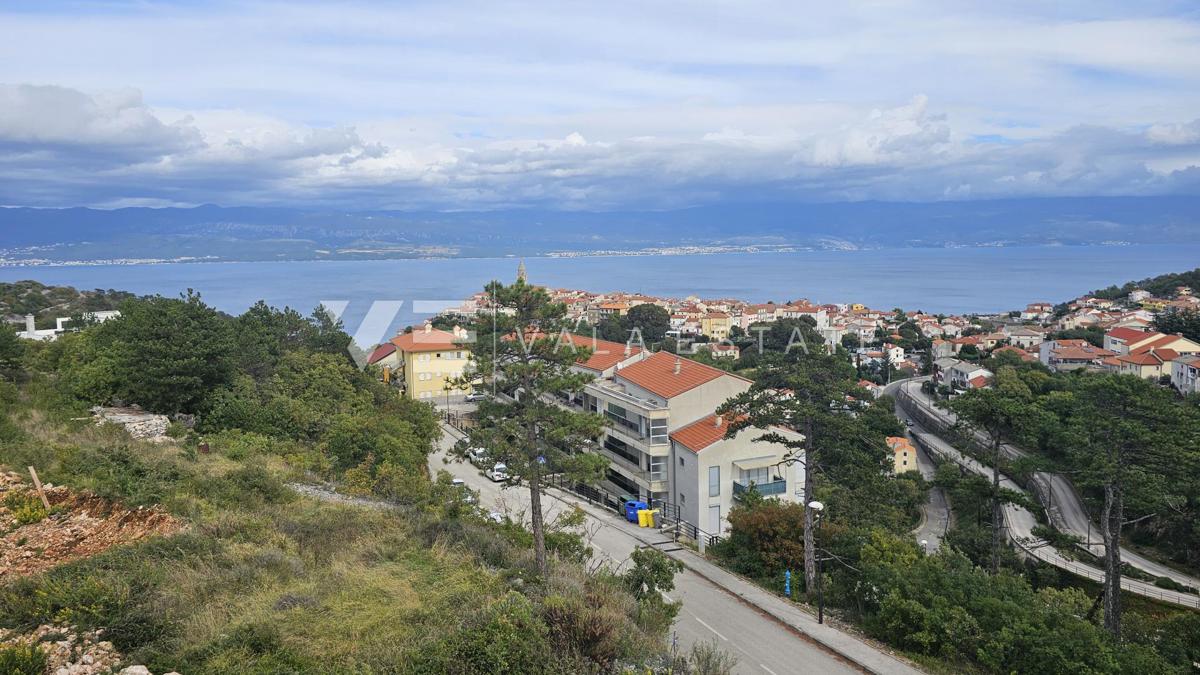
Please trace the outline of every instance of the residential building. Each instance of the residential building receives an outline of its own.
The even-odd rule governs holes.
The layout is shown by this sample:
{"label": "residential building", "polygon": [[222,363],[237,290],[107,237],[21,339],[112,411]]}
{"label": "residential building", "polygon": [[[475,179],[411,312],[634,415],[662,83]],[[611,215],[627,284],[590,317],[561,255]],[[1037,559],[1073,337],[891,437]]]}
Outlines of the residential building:
{"label": "residential building", "polygon": [[1054,371],[1064,371],[1082,368],[1100,368],[1105,360],[1117,356],[1116,352],[1098,347],[1082,339],[1064,339],[1039,343],[1039,361]]}
{"label": "residential building", "polygon": [[1200,394],[1200,356],[1192,355],[1183,355],[1171,361],[1171,381],[1176,390],[1184,394]]}
{"label": "residential building", "polygon": [[460,385],[454,381],[461,377],[470,360],[469,350],[466,344],[468,338],[467,331],[457,326],[451,331],[436,330],[427,322],[423,327],[401,334],[390,340],[391,350],[386,344],[377,347],[367,361],[389,369],[387,377],[394,380],[408,398],[433,402],[441,396],[459,397],[470,392],[470,387]]}
{"label": "residential building", "polygon": [[728,338],[731,325],[731,320],[730,315],[724,312],[710,312],[703,315],[700,320],[700,333],[715,340],[724,340]]}
{"label": "residential building", "polygon": [[671,501],[668,467],[671,451],[669,434],[711,414],[729,398],[749,389],[751,381],[722,370],[665,352],[644,355],[631,355],[632,362],[621,361],[604,370],[607,374],[589,383],[571,405],[606,415],[608,426],[597,450],[611,461],[603,486],[611,492],[645,500],[657,499],[667,502]]}
{"label": "residential building", "polygon": [[[49,329],[36,329],[35,315],[29,314],[24,317],[25,330],[16,332],[17,337],[39,341],[53,341],[67,330],[67,324],[71,322],[71,317],[57,317],[55,328]],[[89,321],[99,323],[119,317],[121,313],[117,310],[105,310],[85,313],[84,317]]]}
{"label": "residential building", "polygon": [[894,456],[893,473],[896,475],[907,472],[918,470],[916,449],[908,438],[902,437],[887,437],[886,441]]}
{"label": "residential building", "polygon": [[[755,442],[764,431],[751,428],[742,430],[732,438],[725,438],[731,421],[720,415],[710,414],[670,433],[670,502],[678,507],[681,519],[694,524],[706,534],[722,534],[728,527],[728,514],[732,510],[736,497],[753,487],[762,495],[788,501],[804,502],[800,467],[803,463],[803,453],[797,458],[787,458],[788,448],[781,444]],[[788,429],[777,427],[769,430],[791,440],[802,440],[802,435]]]}
{"label": "residential building", "polygon": [[988,386],[991,382],[993,375],[989,370],[977,364],[953,359],[940,359],[935,362],[935,371],[940,376],[937,381],[956,390],[978,389]]}

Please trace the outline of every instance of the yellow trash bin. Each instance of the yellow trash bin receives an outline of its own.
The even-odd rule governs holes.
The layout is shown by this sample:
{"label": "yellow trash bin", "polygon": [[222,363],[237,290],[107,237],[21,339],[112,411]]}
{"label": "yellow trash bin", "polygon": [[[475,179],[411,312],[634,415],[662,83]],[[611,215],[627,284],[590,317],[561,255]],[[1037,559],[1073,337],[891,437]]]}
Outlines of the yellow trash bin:
{"label": "yellow trash bin", "polygon": [[639,527],[648,527],[648,522],[650,518],[650,511],[643,509],[637,511],[638,521]]}
{"label": "yellow trash bin", "polygon": [[647,527],[652,528],[656,527],[656,522],[658,510],[654,509],[647,512]]}

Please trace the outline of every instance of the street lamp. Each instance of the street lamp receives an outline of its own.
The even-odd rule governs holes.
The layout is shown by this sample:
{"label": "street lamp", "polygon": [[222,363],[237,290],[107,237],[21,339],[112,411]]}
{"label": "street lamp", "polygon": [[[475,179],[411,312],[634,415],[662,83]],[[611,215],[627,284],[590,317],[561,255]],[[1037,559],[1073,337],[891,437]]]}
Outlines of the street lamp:
{"label": "street lamp", "polygon": [[448,425],[450,422],[450,410],[449,395],[452,388],[449,380],[444,380],[443,385],[443,389],[445,393],[445,399],[446,421]]}
{"label": "street lamp", "polygon": [[[823,586],[822,559],[819,554],[819,550],[814,545],[814,554],[816,558],[817,572],[818,612],[818,623],[823,625]],[[814,540],[816,536],[816,530],[819,525],[820,519],[823,512],[824,506],[820,501],[814,500],[808,503],[808,508],[813,512]]]}
{"label": "street lamp", "polygon": [[923,539],[919,542],[921,546],[924,553],[928,554],[928,540]]}

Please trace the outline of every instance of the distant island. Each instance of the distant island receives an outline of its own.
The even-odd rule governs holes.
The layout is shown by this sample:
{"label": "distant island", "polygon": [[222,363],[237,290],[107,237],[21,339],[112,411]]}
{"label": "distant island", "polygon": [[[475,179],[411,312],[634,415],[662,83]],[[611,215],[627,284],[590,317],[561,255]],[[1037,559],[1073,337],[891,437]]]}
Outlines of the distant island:
{"label": "distant island", "polygon": [[401,259],[516,256],[675,255],[742,252],[1030,246],[1130,245],[1141,243],[1200,243],[1200,197],[1161,197],[1051,198],[956,202],[753,203],[663,211],[622,211],[598,212],[519,209],[481,212],[360,211],[204,206],[189,208],[58,209],[0,208],[0,226],[6,234],[0,248],[0,266],[200,262]]}

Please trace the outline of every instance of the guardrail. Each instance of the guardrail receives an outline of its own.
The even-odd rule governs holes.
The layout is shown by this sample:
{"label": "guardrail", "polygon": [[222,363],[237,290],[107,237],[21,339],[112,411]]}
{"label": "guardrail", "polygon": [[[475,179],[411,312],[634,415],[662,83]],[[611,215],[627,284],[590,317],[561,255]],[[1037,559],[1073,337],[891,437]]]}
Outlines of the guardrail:
{"label": "guardrail", "polygon": [[[1003,510],[1004,526],[1010,540],[1029,556],[1060,569],[1095,582],[1104,583],[1104,570],[1066,559],[1043,540],[1026,538],[1013,535],[1010,519],[1010,509],[1018,508],[1007,504]],[[1163,589],[1149,583],[1123,576],[1121,582],[1122,590],[1168,603],[1191,608],[1200,609],[1200,595],[1196,595]],[[922,443],[929,451],[966,469],[974,471],[967,457],[957,451],[953,456],[943,452],[932,443]],[[901,390],[902,396],[897,400],[912,396]],[[906,412],[912,415],[913,411],[906,407]],[[918,443],[923,440],[918,436]]]}

